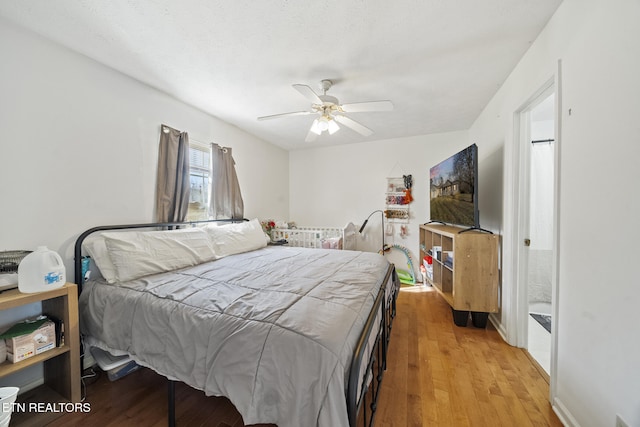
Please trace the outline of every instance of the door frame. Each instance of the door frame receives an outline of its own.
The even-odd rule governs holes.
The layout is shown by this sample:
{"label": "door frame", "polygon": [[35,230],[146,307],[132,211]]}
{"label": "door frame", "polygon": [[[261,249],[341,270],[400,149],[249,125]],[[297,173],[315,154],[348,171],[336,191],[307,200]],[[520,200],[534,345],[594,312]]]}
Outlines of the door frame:
{"label": "door frame", "polygon": [[507,145],[505,152],[505,176],[506,180],[505,193],[505,215],[504,222],[505,230],[511,230],[510,237],[505,236],[503,243],[503,287],[505,331],[505,338],[511,345],[527,348],[528,299],[526,280],[522,280],[527,273],[524,249],[524,240],[528,227],[528,200],[524,200],[524,190],[528,189],[530,141],[526,141],[529,134],[528,129],[523,129],[522,116],[544,96],[555,92],[554,183],[553,253],[551,278],[552,284],[552,319],[549,399],[552,403],[556,395],[557,383],[556,367],[557,361],[559,310],[558,268],[559,264],[559,242],[561,151],[561,61],[558,61],[556,72],[513,113],[513,132],[511,144]]}
{"label": "door frame", "polygon": [[[542,102],[555,92],[554,80],[550,80],[531,98],[517,111],[519,132],[517,143],[520,147],[519,164],[519,206],[517,235],[518,247],[518,263],[517,267],[518,281],[518,299],[517,346],[528,349],[529,297],[528,281],[530,252],[523,240],[530,238],[530,232],[531,206],[530,202],[531,186],[531,158],[532,154],[531,131],[531,112]],[[555,194],[557,190],[555,186],[556,165],[555,156],[555,141],[554,144],[554,189],[553,212],[554,216],[552,226],[555,233],[556,203]],[[553,246],[552,260],[556,258],[555,246]],[[554,262],[552,261],[552,288],[553,286],[553,276]],[[554,300],[552,292],[552,314]],[[554,233],[554,242],[556,241]]]}

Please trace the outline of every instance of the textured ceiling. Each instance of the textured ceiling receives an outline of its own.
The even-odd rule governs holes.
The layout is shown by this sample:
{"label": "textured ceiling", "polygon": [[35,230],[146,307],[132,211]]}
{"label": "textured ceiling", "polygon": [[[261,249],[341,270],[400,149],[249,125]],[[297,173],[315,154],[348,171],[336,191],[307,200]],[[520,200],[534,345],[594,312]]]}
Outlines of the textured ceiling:
{"label": "textured ceiling", "polygon": [[[317,0],[313,1],[185,0],[113,0],[22,0],[0,2],[0,15],[16,23],[150,85],[263,139],[287,149],[395,138],[466,129],[470,126],[556,10],[562,0]],[[335,81],[329,93],[344,103],[390,99],[396,108],[390,112],[352,113],[350,117],[375,131],[366,138],[344,127],[333,135],[323,134],[313,143],[303,142],[314,116],[298,116],[258,122],[258,116],[310,109],[310,102],[290,86],[295,83],[307,84],[319,93],[322,78]]]}

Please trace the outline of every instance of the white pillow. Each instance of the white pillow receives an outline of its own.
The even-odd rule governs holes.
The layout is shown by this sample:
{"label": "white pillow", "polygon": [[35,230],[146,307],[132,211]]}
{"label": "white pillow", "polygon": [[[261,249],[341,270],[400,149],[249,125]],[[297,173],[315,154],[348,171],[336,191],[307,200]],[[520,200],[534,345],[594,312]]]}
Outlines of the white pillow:
{"label": "white pillow", "polygon": [[101,275],[110,283],[114,283],[116,280],[116,270],[109,255],[105,240],[102,234],[95,233],[88,236],[83,242],[83,248],[92,259],[99,270]]}
{"label": "white pillow", "polygon": [[250,251],[265,247],[268,240],[258,220],[254,220],[218,226],[208,226],[204,228],[210,236],[213,248],[217,258],[225,257],[226,256]]}
{"label": "white pillow", "polygon": [[153,231],[113,232],[103,233],[108,252],[116,271],[116,281],[122,282],[157,273],[199,264],[216,258],[207,233],[199,228],[165,231]]}

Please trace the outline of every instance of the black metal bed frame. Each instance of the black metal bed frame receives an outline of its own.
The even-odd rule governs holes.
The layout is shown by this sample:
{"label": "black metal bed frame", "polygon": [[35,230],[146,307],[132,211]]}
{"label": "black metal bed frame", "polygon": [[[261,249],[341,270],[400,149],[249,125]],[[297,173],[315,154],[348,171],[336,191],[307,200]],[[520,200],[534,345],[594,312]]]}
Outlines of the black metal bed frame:
{"label": "black metal bed frame", "polygon": [[[357,427],[362,420],[362,426],[369,427],[373,426],[382,379],[386,366],[386,360],[393,320],[396,314],[396,301],[400,284],[393,265],[390,266],[378,291],[377,296],[354,351],[351,363],[346,397],[349,423],[349,427]],[[216,222],[237,222],[248,221],[244,218],[182,222],[148,223],[100,226],[91,228],[85,231],[77,238],[74,248],[74,272],[79,295],[82,291],[84,277],[82,273],[82,243],[91,234],[102,231],[148,228],[177,228],[192,227],[202,224]],[[175,427],[175,385],[176,381],[168,379],[168,426]],[[389,280],[393,280],[391,291],[387,297],[386,287]],[[359,388],[360,372],[364,363],[366,364],[361,384]],[[375,338],[370,337],[377,323],[378,325]],[[371,352],[367,355],[367,345],[373,342]],[[82,369],[82,360],[80,364]]]}

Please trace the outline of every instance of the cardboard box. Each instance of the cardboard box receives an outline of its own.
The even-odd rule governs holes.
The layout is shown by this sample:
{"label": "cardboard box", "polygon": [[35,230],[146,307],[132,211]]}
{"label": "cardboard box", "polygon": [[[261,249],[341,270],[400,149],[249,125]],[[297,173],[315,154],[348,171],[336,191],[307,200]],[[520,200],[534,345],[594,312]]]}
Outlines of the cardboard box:
{"label": "cardboard box", "polygon": [[56,341],[55,324],[47,318],[42,318],[34,321],[27,321],[21,322],[13,326],[7,331],[4,334],[0,335],[0,339],[5,339],[7,352],[7,358],[11,363],[16,363],[36,355],[52,349],[56,347]]}

